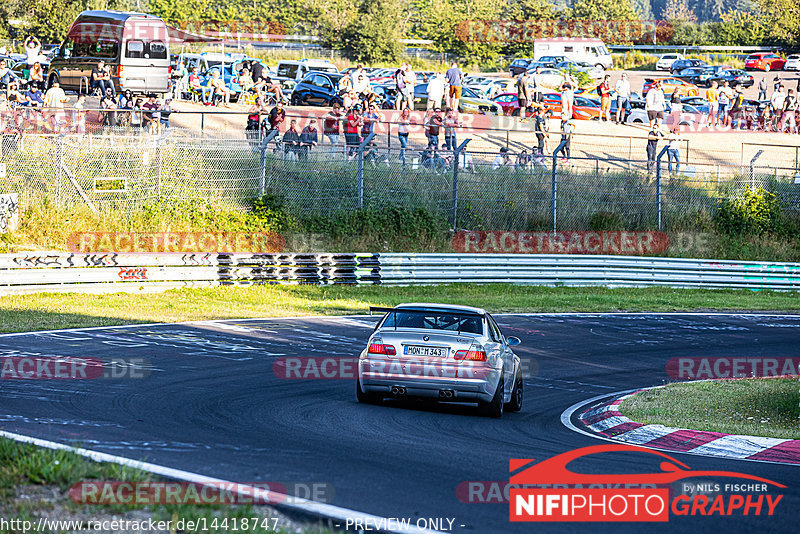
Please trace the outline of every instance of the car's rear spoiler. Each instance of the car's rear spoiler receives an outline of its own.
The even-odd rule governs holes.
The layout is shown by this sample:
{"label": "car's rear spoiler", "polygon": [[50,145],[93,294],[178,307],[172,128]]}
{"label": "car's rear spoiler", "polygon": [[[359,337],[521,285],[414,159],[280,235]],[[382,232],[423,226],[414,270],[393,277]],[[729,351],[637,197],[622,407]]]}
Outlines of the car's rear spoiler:
{"label": "car's rear spoiler", "polygon": [[[380,307],[374,306],[370,306],[369,309],[370,313],[375,312],[385,313],[400,310],[400,311],[419,312],[423,313],[431,311],[431,309],[413,308]],[[453,315],[472,316],[484,317],[483,313],[467,310],[443,310],[443,312],[452,313]]]}

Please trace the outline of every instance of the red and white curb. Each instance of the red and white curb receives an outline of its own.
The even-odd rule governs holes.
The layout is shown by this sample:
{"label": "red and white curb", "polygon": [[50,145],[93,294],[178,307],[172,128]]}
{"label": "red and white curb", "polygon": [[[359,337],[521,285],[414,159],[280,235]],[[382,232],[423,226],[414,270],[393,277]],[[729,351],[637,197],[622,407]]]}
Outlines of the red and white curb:
{"label": "red and white curb", "polygon": [[784,439],[742,435],[734,435],[715,432],[674,428],[656,424],[645,424],[633,421],[620,413],[619,406],[625,400],[642,391],[655,388],[644,388],[615,398],[582,412],[578,418],[588,429],[610,440],[623,442],[666,451],[683,452],[707,456],[795,464],[800,465],[800,440]]}

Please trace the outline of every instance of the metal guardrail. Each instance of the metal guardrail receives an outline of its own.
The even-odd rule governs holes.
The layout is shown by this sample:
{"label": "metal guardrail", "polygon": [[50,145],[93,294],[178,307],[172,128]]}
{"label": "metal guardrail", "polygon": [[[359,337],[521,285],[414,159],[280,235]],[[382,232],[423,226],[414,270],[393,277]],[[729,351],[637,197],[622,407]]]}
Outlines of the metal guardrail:
{"label": "metal guardrail", "polygon": [[36,252],[0,255],[0,294],[43,291],[108,292],[126,291],[133,292],[158,291],[171,288],[264,284],[313,284],[404,285],[462,283],[504,283],[545,285],[627,287],[687,287],[787,290],[800,290],[800,263],[742,262],[714,260],[627,256],[491,254],[373,254],[369,253],[315,254],[80,254]]}

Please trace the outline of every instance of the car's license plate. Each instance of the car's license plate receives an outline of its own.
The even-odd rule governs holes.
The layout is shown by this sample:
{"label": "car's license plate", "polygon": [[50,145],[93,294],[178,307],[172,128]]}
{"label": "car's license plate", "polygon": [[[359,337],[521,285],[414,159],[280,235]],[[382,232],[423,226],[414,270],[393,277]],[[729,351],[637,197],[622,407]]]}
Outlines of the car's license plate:
{"label": "car's license plate", "polygon": [[406,345],[404,348],[404,355],[411,356],[443,357],[446,357],[449,350],[445,347],[417,346],[413,345]]}

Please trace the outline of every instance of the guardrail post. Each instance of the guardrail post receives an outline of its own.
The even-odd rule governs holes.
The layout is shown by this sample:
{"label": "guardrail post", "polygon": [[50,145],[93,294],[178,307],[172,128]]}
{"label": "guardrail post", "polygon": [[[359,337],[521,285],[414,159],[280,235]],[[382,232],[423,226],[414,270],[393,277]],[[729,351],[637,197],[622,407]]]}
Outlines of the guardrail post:
{"label": "guardrail post", "polygon": [[557,231],[557,157],[553,155],[552,171],[551,184],[551,202],[553,225],[553,233],[555,234]]}
{"label": "guardrail post", "polygon": [[762,154],[764,150],[759,150],[750,161],[749,167],[750,188],[752,192],[755,189],[754,184],[754,165],[756,161]]}
{"label": "guardrail post", "polygon": [[455,149],[454,156],[453,182],[452,189],[452,228],[454,233],[457,228],[458,191],[458,180],[459,160],[461,152],[465,149],[470,140],[471,139],[466,139]]}
{"label": "guardrail post", "polygon": [[259,148],[260,152],[260,164],[259,187],[259,196],[263,196],[265,194],[266,184],[266,148],[269,142],[276,137],[278,130],[271,130],[262,140]]}
{"label": "guardrail post", "polygon": [[375,133],[370,133],[361,143],[358,148],[358,174],[357,187],[358,209],[363,209],[364,184],[364,149],[372,140],[375,136]]}
{"label": "guardrail post", "polygon": [[658,230],[662,231],[662,206],[661,183],[661,161],[663,156],[669,148],[667,144],[659,153],[657,157],[656,168],[656,197],[657,212]]}

